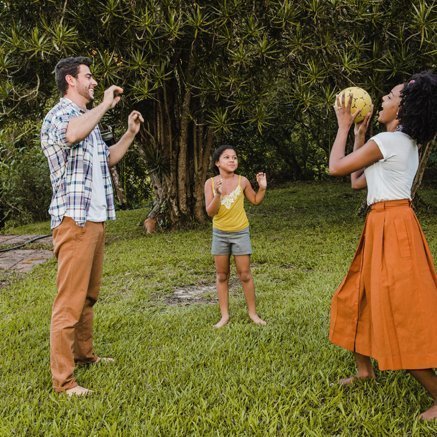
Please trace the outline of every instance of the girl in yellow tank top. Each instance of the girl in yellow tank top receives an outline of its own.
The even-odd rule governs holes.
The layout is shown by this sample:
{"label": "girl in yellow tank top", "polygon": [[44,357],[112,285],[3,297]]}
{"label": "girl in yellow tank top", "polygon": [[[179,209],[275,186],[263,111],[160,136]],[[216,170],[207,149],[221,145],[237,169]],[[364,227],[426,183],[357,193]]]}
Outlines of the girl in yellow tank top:
{"label": "girl in yellow tank top", "polygon": [[[241,181],[242,177],[238,175],[238,186],[231,192],[221,196],[220,206],[217,214],[213,216],[213,228],[228,232],[235,232],[240,231],[248,227],[249,225],[248,219],[244,209],[244,195],[241,186]],[[211,178],[212,191],[215,196],[216,193],[214,183],[214,178]]]}
{"label": "girl in yellow tank top", "polygon": [[205,202],[207,214],[213,218],[213,231],[212,248],[216,269],[216,283],[221,315],[220,321],[213,326],[220,328],[226,325],[229,319],[228,297],[230,265],[230,256],[234,255],[236,269],[245,295],[249,317],[256,324],[263,325],[267,323],[259,317],[256,311],[254,282],[250,269],[250,254],[252,253],[249,230],[249,222],[244,209],[244,198],[248,199],[253,205],[259,205],[263,200],[267,186],[266,173],[257,173],[256,179],[260,189],[256,193],[247,178],[234,174],[239,164],[234,146],[224,145],[216,149],[213,155],[213,161],[215,169],[219,174],[213,178],[208,179],[205,184]]}

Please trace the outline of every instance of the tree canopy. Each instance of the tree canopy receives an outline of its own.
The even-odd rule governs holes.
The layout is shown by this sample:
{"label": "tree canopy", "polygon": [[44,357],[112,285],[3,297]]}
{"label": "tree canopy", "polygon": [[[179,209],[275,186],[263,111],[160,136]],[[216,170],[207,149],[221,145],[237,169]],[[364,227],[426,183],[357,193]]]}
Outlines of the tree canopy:
{"label": "tree canopy", "polygon": [[[437,8],[435,1],[341,0],[262,0],[256,1],[234,0],[192,1],[180,0],[118,0],[96,1],[84,0],[4,1],[0,2],[0,135],[2,160],[24,145],[38,145],[37,133],[42,117],[55,100],[53,67],[60,58],[73,55],[88,55],[94,59],[94,71],[101,91],[114,82],[125,89],[123,103],[104,121],[120,130],[125,123],[125,115],[135,106],[147,118],[136,148],[128,159],[138,181],[149,177],[154,200],[150,215],[165,227],[193,220],[204,221],[203,188],[207,175],[212,148],[219,142],[230,141],[240,144],[242,160],[250,170],[261,166],[280,179],[321,177],[325,171],[327,154],[336,128],[331,109],[336,92],[348,85],[365,87],[377,102],[386,89],[417,71],[435,67]],[[34,125],[18,135],[23,120],[33,121]]]}

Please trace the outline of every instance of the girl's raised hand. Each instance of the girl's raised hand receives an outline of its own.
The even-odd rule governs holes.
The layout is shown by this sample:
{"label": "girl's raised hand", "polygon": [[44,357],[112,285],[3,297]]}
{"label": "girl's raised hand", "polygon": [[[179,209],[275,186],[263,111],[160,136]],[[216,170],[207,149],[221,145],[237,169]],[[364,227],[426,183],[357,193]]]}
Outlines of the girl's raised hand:
{"label": "girl's raised hand", "polygon": [[363,121],[360,123],[355,124],[354,131],[355,136],[362,136],[364,137],[368,129],[372,115],[373,115],[373,104],[368,114],[364,117]]}
{"label": "girl's raised hand", "polygon": [[223,185],[223,179],[220,177],[216,183],[215,191],[219,194],[222,195]]}
{"label": "girl's raised hand", "polygon": [[264,189],[268,188],[267,187],[267,182],[266,175],[264,172],[260,172],[256,174],[256,178],[259,188]]}
{"label": "girl's raised hand", "polygon": [[336,95],[336,103],[334,107],[338,123],[339,129],[345,128],[349,130],[355,118],[359,114],[359,109],[352,114],[351,113],[351,108],[353,96],[354,95],[350,94],[346,97],[344,93],[340,95]]}

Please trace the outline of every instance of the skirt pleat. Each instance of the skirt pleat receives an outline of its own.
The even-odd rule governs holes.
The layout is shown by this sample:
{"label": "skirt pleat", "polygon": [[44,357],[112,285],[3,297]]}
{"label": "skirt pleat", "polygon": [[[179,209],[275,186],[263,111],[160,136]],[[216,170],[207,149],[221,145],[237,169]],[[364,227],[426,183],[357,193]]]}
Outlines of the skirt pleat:
{"label": "skirt pleat", "polygon": [[437,368],[437,279],[432,256],[418,220],[408,200],[399,200],[375,203],[367,217],[359,245],[347,275],[334,294],[331,307],[330,341],[335,344],[351,351],[375,358],[381,370],[417,369]]}

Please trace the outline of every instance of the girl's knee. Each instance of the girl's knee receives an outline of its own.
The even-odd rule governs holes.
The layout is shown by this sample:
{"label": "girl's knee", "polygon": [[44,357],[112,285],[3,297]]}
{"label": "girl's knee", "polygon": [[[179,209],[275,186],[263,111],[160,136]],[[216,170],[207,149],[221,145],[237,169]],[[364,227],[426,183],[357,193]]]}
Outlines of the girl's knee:
{"label": "girl's knee", "polygon": [[252,278],[251,271],[249,270],[245,271],[239,271],[238,274],[240,281],[244,283],[249,282]]}
{"label": "girl's knee", "polygon": [[229,273],[221,272],[217,272],[216,274],[216,278],[218,282],[227,282],[229,278]]}

